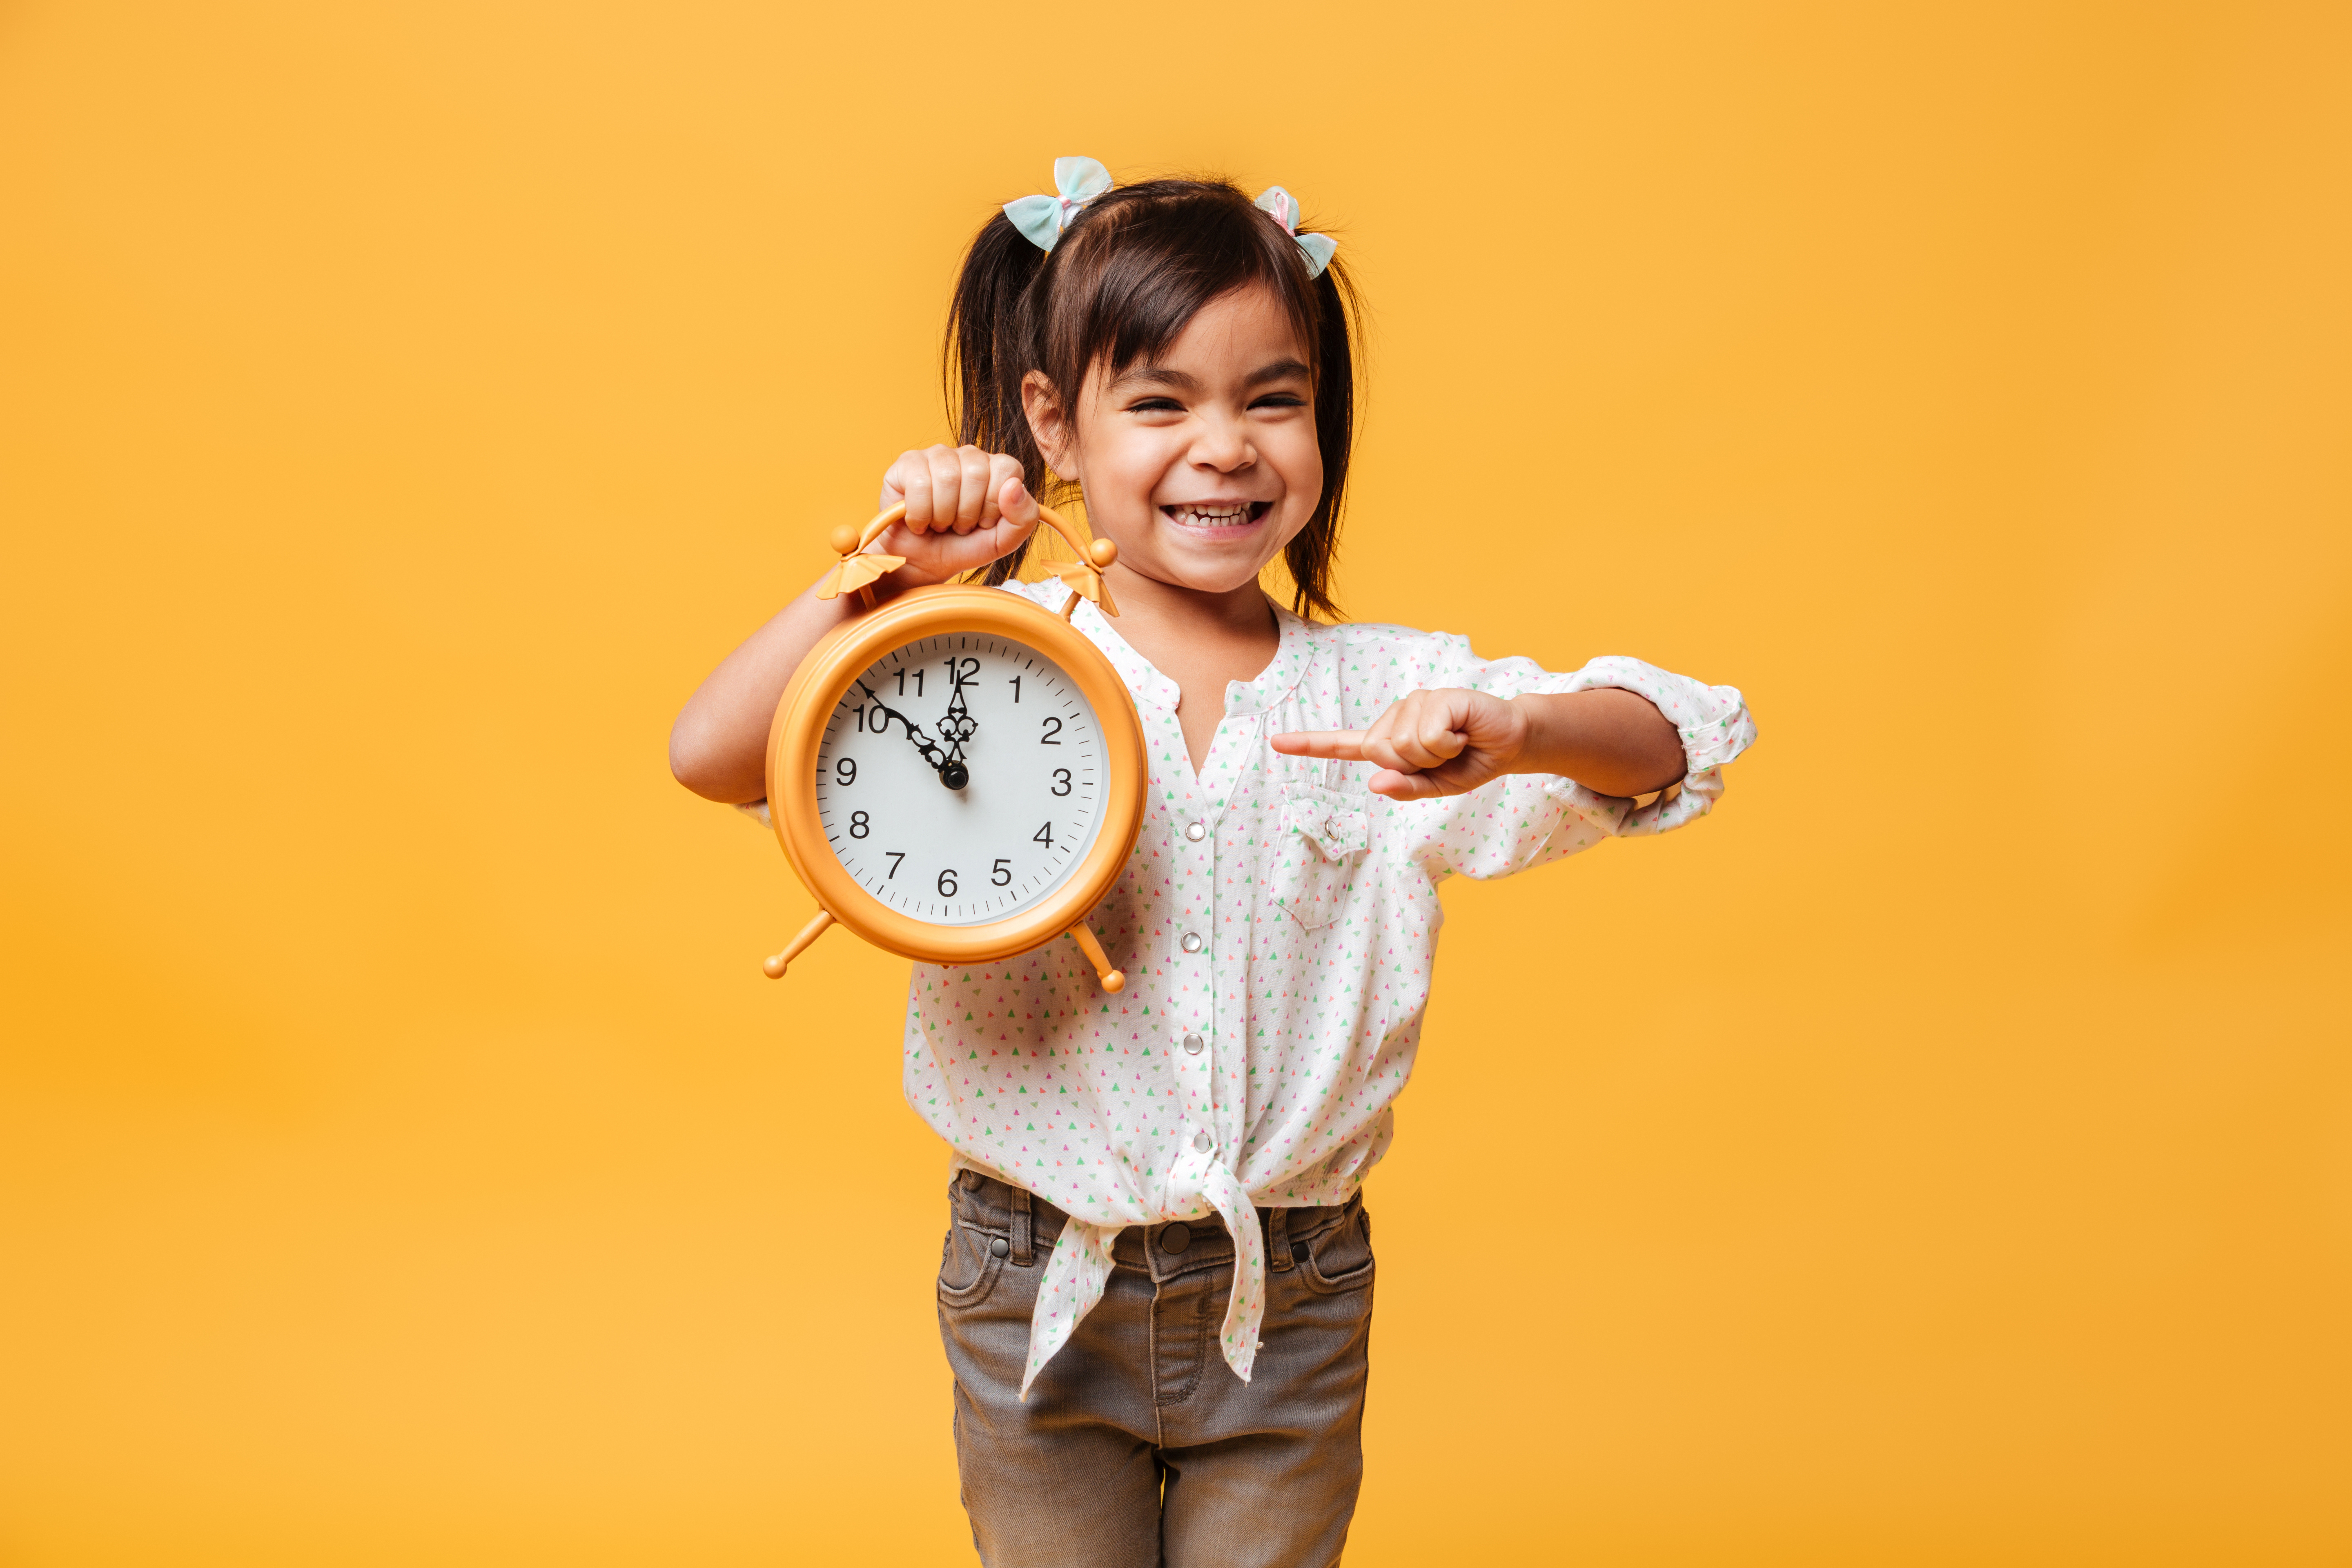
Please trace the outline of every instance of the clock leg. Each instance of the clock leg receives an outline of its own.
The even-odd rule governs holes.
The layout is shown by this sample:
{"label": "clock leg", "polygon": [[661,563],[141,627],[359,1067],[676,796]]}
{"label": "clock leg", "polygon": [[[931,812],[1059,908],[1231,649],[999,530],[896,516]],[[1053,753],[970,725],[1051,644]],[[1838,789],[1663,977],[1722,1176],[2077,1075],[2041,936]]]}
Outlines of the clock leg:
{"label": "clock leg", "polygon": [[765,960],[762,964],[762,972],[771,979],[782,978],[789,963],[814,943],[834,921],[834,917],[827,911],[820,910],[816,916],[795,936],[783,951]]}
{"label": "clock leg", "polygon": [[1125,976],[1121,972],[1112,967],[1105,951],[1088,927],[1081,923],[1072,929],[1068,933],[1078,944],[1097,972],[1104,991],[1118,993],[1124,987]]}

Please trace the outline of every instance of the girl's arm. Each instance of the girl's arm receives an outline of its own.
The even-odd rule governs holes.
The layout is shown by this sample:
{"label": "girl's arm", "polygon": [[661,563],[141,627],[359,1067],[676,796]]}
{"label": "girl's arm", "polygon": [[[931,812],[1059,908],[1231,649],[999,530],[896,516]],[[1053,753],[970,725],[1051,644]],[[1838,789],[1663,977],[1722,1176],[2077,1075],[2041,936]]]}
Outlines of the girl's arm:
{"label": "girl's arm", "polygon": [[1595,688],[1564,694],[1528,694],[1507,700],[1462,689],[1412,691],[1393,704],[1366,731],[1295,732],[1273,737],[1273,749],[1286,754],[1374,762],[1381,769],[1369,780],[1372,792],[1403,801],[1466,793],[1507,773],[1545,773],[1567,777],[1601,795],[1631,797],[1664,788],[1684,777],[1687,763],[1679,732],[1649,700],[1620,688]]}
{"label": "girl's arm", "polygon": [[[669,744],[670,766],[677,781],[706,798],[730,805],[763,797],[765,752],[773,711],[798,664],[825,634],[858,612],[855,597],[818,600],[813,584],[728,655],[690,697],[674,723]],[[1023,483],[1017,460],[971,447],[935,447],[902,454],[885,475],[880,508],[907,503],[906,520],[876,542],[880,552],[905,557],[907,564],[873,584],[877,597],[886,599],[912,587],[939,583],[985,566],[1018,546],[1039,521],[1036,503]]]}

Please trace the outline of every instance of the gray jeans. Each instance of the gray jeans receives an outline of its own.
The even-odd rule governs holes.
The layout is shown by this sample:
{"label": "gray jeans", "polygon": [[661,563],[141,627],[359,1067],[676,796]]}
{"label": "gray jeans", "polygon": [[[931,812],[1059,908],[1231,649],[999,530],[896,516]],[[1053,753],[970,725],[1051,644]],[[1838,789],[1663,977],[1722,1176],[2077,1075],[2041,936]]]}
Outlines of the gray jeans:
{"label": "gray jeans", "polygon": [[1066,1216],[1056,1207],[996,1180],[964,1171],[953,1184],[939,1290],[941,1331],[955,1380],[955,1431],[962,1498],[986,1568],[1316,1568],[1338,1563],[1359,1491],[1374,1263],[1360,1195],[1343,1206],[1258,1210],[1270,1263],[1264,1325],[1252,1383],[1243,1384],[1222,1359],[1217,1338],[1233,1279],[1234,1244],[1218,1216],[1126,1230],[1103,1296],[1021,1402],[1018,1396],[1039,1277]]}

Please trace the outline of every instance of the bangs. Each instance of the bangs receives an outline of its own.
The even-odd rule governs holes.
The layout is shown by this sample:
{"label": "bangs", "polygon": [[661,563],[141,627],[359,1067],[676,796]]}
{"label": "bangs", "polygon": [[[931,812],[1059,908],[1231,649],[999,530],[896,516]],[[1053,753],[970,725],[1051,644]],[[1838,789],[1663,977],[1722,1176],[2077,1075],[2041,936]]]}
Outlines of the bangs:
{"label": "bangs", "polygon": [[[1152,201],[1149,184],[1115,193],[1087,214],[1045,266],[1055,305],[1037,337],[1047,378],[1074,396],[1091,370],[1114,375],[1162,356],[1196,315],[1214,300],[1254,287],[1264,288],[1281,302],[1310,365],[1319,373],[1317,324],[1319,305],[1297,245],[1269,218],[1229,187]],[[1142,198],[1130,203],[1117,200],[1131,192]]]}

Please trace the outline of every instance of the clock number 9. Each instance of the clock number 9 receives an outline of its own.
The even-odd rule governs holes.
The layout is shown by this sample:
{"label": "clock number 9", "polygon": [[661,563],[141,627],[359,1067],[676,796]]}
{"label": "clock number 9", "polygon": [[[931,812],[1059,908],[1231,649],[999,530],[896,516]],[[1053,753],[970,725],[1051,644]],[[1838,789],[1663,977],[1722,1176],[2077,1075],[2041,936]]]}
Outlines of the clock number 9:
{"label": "clock number 9", "polygon": [[854,784],[856,776],[856,766],[854,759],[845,756],[837,760],[835,766],[835,773],[838,784],[846,786]]}
{"label": "clock number 9", "polygon": [[940,871],[936,884],[939,894],[943,898],[952,898],[957,895],[958,888],[955,870],[951,868]]}

